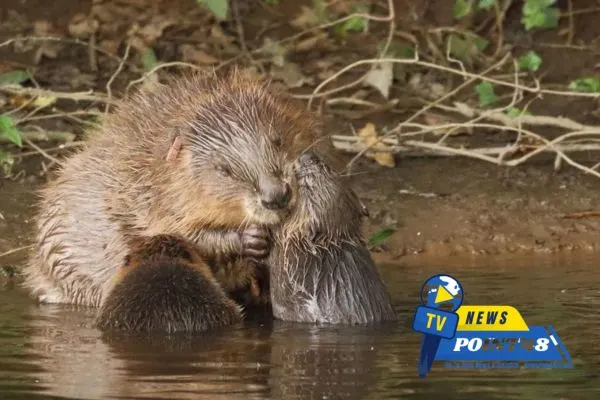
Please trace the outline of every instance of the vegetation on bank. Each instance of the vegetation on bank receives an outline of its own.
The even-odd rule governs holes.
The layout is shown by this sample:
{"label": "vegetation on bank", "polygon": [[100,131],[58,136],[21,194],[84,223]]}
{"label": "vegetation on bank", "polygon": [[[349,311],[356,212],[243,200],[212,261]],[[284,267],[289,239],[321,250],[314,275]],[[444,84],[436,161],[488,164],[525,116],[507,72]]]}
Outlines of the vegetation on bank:
{"label": "vegetation on bank", "polygon": [[[195,39],[209,45],[179,45],[179,56],[167,53],[161,40],[169,30],[186,29],[185,15],[151,15],[152,23],[130,29],[125,38],[111,39],[100,12],[73,16],[66,36],[51,36],[52,29],[33,24],[33,36],[24,31],[0,44],[17,52],[24,48],[34,49],[39,66],[44,58],[60,58],[68,46],[88,46],[91,73],[111,71],[104,86],[90,93],[53,90],[51,77],[48,86],[36,85],[36,74],[32,69],[0,68],[0,92],[3,96],[0,111],[0,164],[6,176],[13,174],[14,159],[39,152],[53,164],[61,161],[50,154],[78,144],[79,128],[96,123],[110,107],[112,97],[157,79],[162,72],[182,68],[219,68],[236,63],[245,64],[259,75],[270,77],[286,86],[294,97],[306,101],[307,107],[360,123],[354,133],[348,130],[332,137],[334,145],[359,157],[366,156],[387,167],[394,167],[394,154],[472,157],[501,165],[517,166],[542,153],[554,153],[556,169],[567,163],[599,177],[598,163],[579,161],[575,155],[600,149],[596,141],[600,130],[594,123],[532,111],[536,103],[580,99],[597,105],[600,92],[600,74],[592,73],[579,75],[562,82],[544,83],[544,68],[553,63],[566,63],[570,60],[547,60],[537,49],[515,44],[522,35],[530,38],[538,32],[555,31],[565,42],[552,44],[567,49],[587,48],[598,52],[598,42],[577,43],[578,17],[598,12],[570,0],[562,10],[555,0],[455,0],[452,5],[453,26],[422,26],[424,2],[416,1],[412,10],[396,10],[393,1],[313,0],[294,8],[279,0],[261,0],[259,11],[249,12],[255,20],[264,17],[265,32],[275,26],[287,27],[253,40],[244,35],[248,8],[239,0],[198,0],[198,18],[211,26]],[[55,118],[78,124],[72,131],[41,127],[35,122]],[[506,135],[503,143],[492,146],[479,138],[500,132]],[[387,113],[394,126],[370,121],[371,115]],[[313,58],[304,65],[302,58],[311,53],[319,53],[321,60]],[[113,41],[114,54],[98,44]],[[44,150],[49,142],[62,142],[60,146]],[[398,23],[412,19],[414,26]],[[66,100],[76,103],[63,106]]]}

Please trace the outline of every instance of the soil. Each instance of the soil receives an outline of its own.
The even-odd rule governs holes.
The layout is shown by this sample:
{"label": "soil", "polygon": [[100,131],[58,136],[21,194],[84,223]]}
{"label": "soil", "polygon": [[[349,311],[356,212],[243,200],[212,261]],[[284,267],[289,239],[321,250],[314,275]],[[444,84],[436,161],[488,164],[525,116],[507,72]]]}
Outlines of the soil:
{"label": "soil", "polygon": [[[489,254],[596,250],[600,241],[600,218],[592,212],[576,218],[565,218],[568,214],[600,210],[600,180],[569,167],[554,171],[552,158],[538,157],[524,165],[510,168],[459,157],[422,157],[418,158],[397,158],[395,168],[385,168],[363,157],[354,166],[348,180],[368,206],[371,216],[367,221],[366,232],[369,237],[384,229],[393,229],[394,233],[372,249],[388,258],[409,259],[427,256],[443,257],[454,254]],[[94,2],[96,7],[105,5],[96,42],[105,52],[122,55],[125,51],[124,38],[136,28],[142,31],[120,73],[112,83],[113,95],[123,95],[127,83],[143,75],[141,63],[144,46],[151,46],[160,61],[185,60],[210,68],[216,65],[211,58],[220,62],[233,58],[242,65],[262,65],[277,85],[285,85],[294,94],[310,93],[320,81],[350,62],[373,56],[375,47],[386,37],[387,24],[371,22],[369,35],[355,34],[340,40],[328,30],[328,37],[315,42],[308,50],[288,53],[285,68],[276,68],[272,59],[255,58],[252,63],[240,55],[237,24],[230,22],[217,22],[194,1],[107,0]],[[575,15],[572,46],[565,46],[566,18],[559,28],[526,33],[519,21],[519,8],[508,10],[504,28],[504,40],[517,55],[532,48],[545,60],[538,74],[545,84],[565,84],[576,78],[597,75],[600,31],[596,0],[578,0],[576,10],[592,10]],[[29,67],[35,74],[35,82],[24,83],[58,91],[104,90],[119,65],[119,58],[98,54],[94,70],[87,46],[66,43],[40,50],[39,43],[28,47],[0,46],[0,73]],[[17,157],[11,177],[0,181],[2,196],[0,203],[0,254],[30,243],[35,190],[48,179],[41,166],[49,162],[39,155],[19,157],[31,148],[11,149]],[[16,37],[39,34],[41,20],[50,25],[47,35],[67,36],[75,18],[86,18],[93,8],[91,1],[54,0],[51,12],[38,0],[4,0],[0,6],[0,42]],[[312,1],[284,2],[277,6],[240,1],[239,8],[247,49],[263,46],[265,38],[280,40],[299,31],[282,22],[284,16],[296,16]],[[453,26],[452,9],[454,1],[434,2],[419,0],[399,0],[395,2],[397,30],[416,33],[431,28]],[[365,113],[349,107],[342,112],[326,107],[322,108],[328,132],[351,135],[350,126],[359,130],[367,121],[379,126],[393,127],[417,109],[408,101],[397,108]],[[532,103],[531,112],[549,115],[562,115],[590,125],[600,125],[598,100],[570,97],[546,96]],[[44,129],[83,133],[81,121],[70,118],[51,118],[37,121],[35,125]],[[512,137],[502,131],[492,135],[476,133],[461,140],[471,143],[494,145],[507,143]],[[102,104],[57,100],[53,112],[102,109]],[[445,85],[457,84],[457,78],[408,68],[407,74],[423,73],[428,79],[438,80]],[[344,168],[353,156],[330,148],[331,162],[339,169]],[[411,94],[403,82],[395,82],[389,98],[409,99]],[[22,250],[0,258],[0,265],[12,265],[21,262],[26,252]],[[306,83],[293,85],[281,70],[299,69]],[[52,155],[61,159],[68,152],[55,149],[57,143],[41,142],[40,147],[53,149]],[[0,93],[0,112],[8,110],[14,98]],[[592,164],[600,158],[598,153],[588,152],[577,155]],[[340,85],[360,75],[357,70],[344,75],[336,84]],[[366,100],[382,102],[381,96],[361,89]],[[374,5],[373,13],[385,14],[385,0]],[[461,98],[471,102],[472,91]],[[557,134],[550,128],[546,133],[549,138]],[[558,3],[565,11],[567,1]],[[491,34],[491,43],[498,39]]]}

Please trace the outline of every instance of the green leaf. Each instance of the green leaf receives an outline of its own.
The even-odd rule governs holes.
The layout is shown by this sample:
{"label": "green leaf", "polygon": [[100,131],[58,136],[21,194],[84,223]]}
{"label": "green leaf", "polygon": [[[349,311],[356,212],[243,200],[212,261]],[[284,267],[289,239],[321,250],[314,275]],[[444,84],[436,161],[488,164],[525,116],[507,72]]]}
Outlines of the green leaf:
{"label": "green leaf", "polygon": [[12,118],[6,115],[0,115],[0,135],[5,137],[17,146],[22,147],[22,138],[20,133],[14,125]]}
{"label": "green leaf", "polygon": [[141,60],[143,68],[145,72],[148,72],[157,66],[158,62],[157,58],[155,54],[155,53],[151,47],[149,47],[141,56]]}
{"label": "green leaf", "polygon": [[21,83],[30,78],[31,76],[30,72],[26,70],[15,70],[1,74],[0,75],[0,86],[9,85],[16,85]]}
{"label": "green leaf", "polygon": [[519,68],[525,70],[533,71],[537,71],[542,64],[542,60],[537,53],[533,51],[529,51],[522,55],[519,59]]}
{"label": "green leaf", "polygon": [[[346,33],[351,31],[362,32],[366,31],[367,23],[367,19],[360,17],[354,17],[347,20],[342,24],[336,27],[336,33],[344,37]],[[353,8],[353,12],[360,13],[368,13],[368,8],[364,5],[359,5]]]}
{"label": "green leaf", "polygon": [[491,8],[496,4],[496,0],[480,0],[479,3],[478,8],[486,10],[492,9]]}
{"label": "green leaf", "polygon": [[528,31],[534,28],[553,28],[558,26],[559,12],[558,8],[549,8],[529,9],[529,11],[525,11],[527,7],[528,3],[524,5],[521,21],[525,27],[526,30]]}
{"label": "green leaf", "polygon": [[392,235],[395,231],[395,229],[389,228],[388,229],[384,229],[378,232],[371,236],[368,240],[368,246],[372,246],[383,241]]}
{"label": "green leaf", "polygon": [[490,82],[484,81],[479,84],[475,87],[475,91],[476,91],[479,97],[479,102],[481,107],[486,107],[493,104],[497,101],[497,97],[494,91],[494,88]]}
{"label": "green leaf", "polygon": [[362,17],[353,17],[346,21],[342,24],[341,31],[344,33],[351,31],[363,32],[365,30],[366,26],[366,19]]}
{"label": "green leaf", "polygon": [[227,18],[229,2],[229,0],[197,0],[198,4],[202,4],[208,8],[218,19],[223,20]]}
{"label": "green leaf", "polygon": [[523,13],[529,15],[535,14],[548,8],[556,3],[556,0],[525,0],[523,7]]}
{"label": "green leaf", "polygon": [[573,81],[568,85],[569,89],[580,92],[595,93],[600,93],[600,77],[586,77],[584,78],[580,78]]}
{"label": "green leaf", "polygon": [[511,107],[506,113],[510,118],[516,118],[520,116],[521,114],[521,110],[515,107]]}
{"label": "green leaf", "polygon": [[511,118],[516,118],[525,115],[532,115],[528,112],[515,107],[510,107],[506,112],[507,115]]}
{"label": "green leaf", "polygon": [[5,176],[10,176],[14,162],[14,158],[11,153],[4,151],[0,149],[0,168],[4,173]]}
{"label": "green leaf", "polygon": [[453,9],[453,14],[456,19],[460,19],[466,16],[471,13],[471,3],[466,0],[456,0]]}

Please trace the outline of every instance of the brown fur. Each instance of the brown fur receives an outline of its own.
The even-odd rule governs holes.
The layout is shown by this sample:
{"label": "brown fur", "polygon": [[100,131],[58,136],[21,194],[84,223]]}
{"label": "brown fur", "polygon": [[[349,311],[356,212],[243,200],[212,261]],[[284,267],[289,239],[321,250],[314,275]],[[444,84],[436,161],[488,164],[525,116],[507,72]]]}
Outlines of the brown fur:
{"label": "brown fur", "polygon": [[125,258],[124,266],[113,278],[113,288],[108,294],[100,310],[96,320],[96,326],[103,330],[120,330],[134,332],[164,332],[168,333],[183,332],[203,332],[242,321],[242,315],[240,307],[226,295],[195,248],[182,238],[166,235],[159,235],[154,237],[137,238],[129,242],[131,251]]}
{"label": "brown fur", "polygon": [[394,320],[395,316],[387,290],[372,259],[362,234],[362,217],[367,214],[366,209],[352,190],[343,185],[338,175],[333,171],[313,152],[306,152],[297,162],[297,176],[299,187],[297,207],[276,233],[272,250],[269,259],[272,309],[276,318],[289,321],[340,324],[363,324]]}
{"label": "brown fur", "polygon": [[[265,82],[257,82],[235,70],[223,76],[211,74],[186,76],[148,92],[138,93],[122,102],[97,131],[91,133],[84,149],[66,161],[56,180],[43,190],[37,221],[36,241],[26,273],[26,285],[41,302],[100,305],[112,286],[112,278],[129,252],[126,244],[129,237],[165,234],[179,235],[194,243],[212,267],[249,257],[261,259],[268,255],[267,227],[278,224],[294,205],[296,188],[292,165],[301,150],[314,140],[320,129],[312,117],[277,93],[271,92]],[[254,272],[248,269],[249,263],[233,262],[237,267],[225,274],[221,282],[227,292],[249,287]],[[291,197],[278,209],[265,209],[264,199],[281,199],[290,189]]]}

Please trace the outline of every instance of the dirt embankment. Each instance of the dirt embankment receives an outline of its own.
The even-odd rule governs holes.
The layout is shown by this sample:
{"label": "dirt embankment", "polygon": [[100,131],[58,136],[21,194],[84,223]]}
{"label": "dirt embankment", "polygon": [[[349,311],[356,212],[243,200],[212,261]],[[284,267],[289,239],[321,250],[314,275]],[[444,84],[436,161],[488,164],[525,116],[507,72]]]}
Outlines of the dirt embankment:
{"label": "dirt embankment", "polygon": [[[368,237],[384,229],[394,229],[394,233],[374,248],[383,258],[401,260],[471,254],[476,255],[512,253],[541,253],[600,250],[600,216],[589,213],[576,218],[564,218],[572,214],[596,210],[600,212],[600,181],[572,169],[556,173],[548,163],[514,168],[501,168],[481,162],[456,158],[443,159],[405,159],[395,169],[384,169],[367,161],[358,162],[354,174],[346,179],[368,206],[371,216],[367,221],[365,230]],[[4,217],[0,222],[0,253],[30,244],[35,197],[34,192],[45,179],[32,176],[21,182],[3,181],[0,211]],[[2,265],[17,265],[23,261],[25,250],[2,258]],[[334,153],[336,167],[342,167],[352,157]],[[38,168],[35,161],[17,167]]]}
{"label": "dirt embankment", "polygon": [[[383,247],[393,258],[425,253],[442,256],[463,253],[480,255],[513,252],[549,252],[579,250],[598,250],[600,243],[600,183],[597,178],[584,176],[574,169],[557,173],[547,163],[516,168],[501,168],[478,161],[453,158],[432,160],[421,159],[404,160],[393,171],[364,165],[363,172],[348,179],[368,206],[372,215],[367,224],[367,233],[371,235],[385,228],[395,229],[395,233],[384,242]],[[581,215],[575,214],[589,211],[598,211]],[[583,218],[564,218],[577,216]]]}

